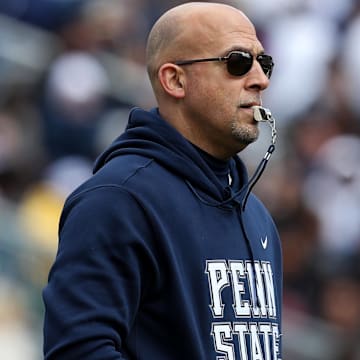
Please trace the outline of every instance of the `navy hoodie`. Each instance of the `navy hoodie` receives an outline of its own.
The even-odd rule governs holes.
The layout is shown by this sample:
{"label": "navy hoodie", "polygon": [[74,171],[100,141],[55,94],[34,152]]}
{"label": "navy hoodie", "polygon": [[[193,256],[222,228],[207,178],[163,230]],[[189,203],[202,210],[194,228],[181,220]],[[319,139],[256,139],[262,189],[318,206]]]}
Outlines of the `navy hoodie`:
{"label": "navy hoodie", "polygon": [[243,209],[248,180],[243,162],[236,156],[229,160],[233,181],[232,186],[224,186],[199,151],[161,117],[156,109],[149,112],[135,108],[131,113],[127,129],[97,160],[93,176],[70,195],[65,204],[60,221],[58,252],[43,294],[45,306],[44,337],[44,359],[69,360],[74,359],[105,360],[136,359],[158,360],[281,359],[281,321],[282,267],[280,243],[276,229],[270,215],[255,195],[250,194]]}

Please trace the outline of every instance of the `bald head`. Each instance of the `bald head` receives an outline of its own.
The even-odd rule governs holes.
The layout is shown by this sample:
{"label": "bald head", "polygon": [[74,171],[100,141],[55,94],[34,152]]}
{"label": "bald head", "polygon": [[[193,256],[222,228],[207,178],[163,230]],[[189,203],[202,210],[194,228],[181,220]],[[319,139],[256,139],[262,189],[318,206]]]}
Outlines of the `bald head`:
{"label": "bald head", "polygon": [[247,17],[239,10],[229,5],[216,3],[196,2],[191,2],[172,8],[161,16],[154,25],[149,35],[147,44],[146,55],[147,67],[150,79],[153,86],[157,83],[157,72],[160,66],[164,63],[184,59],[195,56],[204,56],[209,55],[214,56],[214,51],[216,51],[216,46],[214,39],[223,32],[229,30],[234,19],[236,19],[236,25],[238,28],[239,20],[248,29],[255,33],[255,29]]}

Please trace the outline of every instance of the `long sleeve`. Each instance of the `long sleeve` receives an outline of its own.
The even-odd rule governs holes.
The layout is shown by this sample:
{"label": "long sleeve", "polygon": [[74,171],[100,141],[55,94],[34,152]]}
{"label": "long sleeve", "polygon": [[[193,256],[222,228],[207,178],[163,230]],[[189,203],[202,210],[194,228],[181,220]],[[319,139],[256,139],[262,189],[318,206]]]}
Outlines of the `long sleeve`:
{"label": "long sleeve", "polygon": [[124,341],[133,323],[147,279],[152,273],[149,269],[155,267],[152,255],[146,244],[146,240],[152,237],[149,225],[140,206],[129,193],[116,186],[105,186],[81,193],[70,199],[65,205],[60,224],[58,254],[49,276],[49,282],[43,293],[45,308],[44,333],[44,354],[46,360],[56,359],[119,360],[127,358]]}

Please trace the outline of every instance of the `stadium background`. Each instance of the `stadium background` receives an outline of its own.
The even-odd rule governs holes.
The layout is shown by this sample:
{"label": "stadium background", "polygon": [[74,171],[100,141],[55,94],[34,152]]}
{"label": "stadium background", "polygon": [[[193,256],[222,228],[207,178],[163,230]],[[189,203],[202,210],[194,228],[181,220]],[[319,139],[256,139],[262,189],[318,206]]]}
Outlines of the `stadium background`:
{"label": "stadium background", "polygon": [[[156,18],[165,10],[184,1],[137,0],[1,0],[0,5],[0,359],[37,360],[41,358],[43,305],[40,297],[57,247],[57,221],[64,199],[75,186],[90,175],[93,160],[124,127],[129,109],[134,106],[151,107],[154,103],[144,65],[144,49],[147,33]],[[231,3],[245,10],[258,29],[258,35],[268,52],[273,55],[276,64],[270,88],[264,98],[264,104],[271,109],[277,121],[279,134],[276,153],[256,188],[277,222],[283,243],[284,261],[284,360],[360,360],[360,85],[360,2],[355,0],[236,0],[219,2]],[[260,160],[270,141],[270,135],[265,125],[259,141],[242,155],[252,171]]]}

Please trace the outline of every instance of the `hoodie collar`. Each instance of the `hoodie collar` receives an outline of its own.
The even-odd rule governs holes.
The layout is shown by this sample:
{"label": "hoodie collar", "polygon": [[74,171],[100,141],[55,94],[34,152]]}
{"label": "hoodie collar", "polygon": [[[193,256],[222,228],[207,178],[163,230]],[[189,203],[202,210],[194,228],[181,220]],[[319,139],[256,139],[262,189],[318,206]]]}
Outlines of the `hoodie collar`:
{"label": "hoodie collar", "polygon": [[[201,197],[215,204],[220,204],[236,194],[237,198],[242,195],[245,191],[235,191],[231,194],[224,192],[224,186],[209,163],[189,141],[182,136],[179,132],[160,116],[157,107],[148,112],[139,108],[135,108],[130,112],[128,124],[124,133],[119,136],[98,158],[95,163],[94,170],[94,174],[96,172],[113,158],[119,156],[133,154],[141,155],[153,159],[179,176],[183,178],[186,183],[191,185],[192,189]],[[247,173],[244,165],[238,157],[234,156],[229,162],[235,175],[239,179],[238,183],[247,184]]]}

